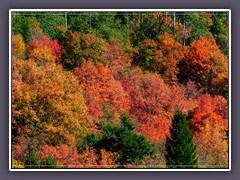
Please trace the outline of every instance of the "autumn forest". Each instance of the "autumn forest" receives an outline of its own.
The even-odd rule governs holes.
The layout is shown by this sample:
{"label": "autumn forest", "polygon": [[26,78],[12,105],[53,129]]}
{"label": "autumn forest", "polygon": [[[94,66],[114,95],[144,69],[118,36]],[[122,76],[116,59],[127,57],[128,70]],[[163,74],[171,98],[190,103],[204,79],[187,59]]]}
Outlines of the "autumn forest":
{"label": "autumn forest", "polygon": [[229,58],[229,12],[116,12],[17,12],[11,13],[11,88],[12,92],[11,103],[11,150],[12,168],[52,168],[191,168],[229,168],[229,112],[228,108],[229,100],[228,73]]}

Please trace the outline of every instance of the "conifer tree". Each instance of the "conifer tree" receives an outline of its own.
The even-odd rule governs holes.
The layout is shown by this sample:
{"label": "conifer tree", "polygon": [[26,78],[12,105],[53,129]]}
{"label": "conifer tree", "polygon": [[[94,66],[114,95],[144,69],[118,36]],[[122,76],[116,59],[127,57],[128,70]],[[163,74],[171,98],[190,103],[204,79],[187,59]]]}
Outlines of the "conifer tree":
{"label": "conifer tree", "polygon": [[121,168],[130,163],[132,163],[140,160],[146,155],[152,155],[155,153],[155,149],[154,144],[147,140],[145,136],[139,135],[133,132],[134,128],[135,130],[135,126],[131,121],[129,115],[125,113],[124,112],[121,116],[121,120],[122,122],[121,126],[109,124],[102,122],[98,125],[102,132],[100,136],[101,137],[96,137],[92,134],[87,137],[88,145],[92,145],[97,151],[104,149],[111,152],[115,152],[119,154],[120,156],[118,160]]}
{"label": "conifer tree", "polygon": [[41,169],[42,168],[58,168],[57,164],[57,160],[55,159],[49,154],[47,158],[48,159],[45,159],[42,163]]}
{"label": "conifer tree", "polygon": [[34,148],[32,147],[30,147],[28,153],[26,157],[25,161],[24,165],[25,163],[25,168],[39,168],[40,165],[39,160]]}
{"label": "conifer tree", "polygon": [[165,145],[166,151],[165,155],[166,159],[166,163],[169,168],[197,168],[198,166],[198,157],[196,153],[196,147],[194,144],[192,135],[190,133],[189,126],[186,120],[186,115],[180,111],[178,110],[177,110],[172,121],[172,126],[170,130],[170,137],[168,137]]}

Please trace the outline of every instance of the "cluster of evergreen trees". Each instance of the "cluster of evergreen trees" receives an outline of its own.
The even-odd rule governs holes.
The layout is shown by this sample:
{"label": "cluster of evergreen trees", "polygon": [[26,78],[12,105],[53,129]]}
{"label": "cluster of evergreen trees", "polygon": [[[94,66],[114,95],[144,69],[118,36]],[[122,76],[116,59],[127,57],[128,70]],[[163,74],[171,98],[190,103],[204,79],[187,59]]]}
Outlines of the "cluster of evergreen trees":
{"label": "cluster of evergreen trees", "polygon": [[[98,151],[103,148],[109,151],[113,152],[117,152],[120,156],[119,162],[120,164],[119,168],[124,167],[127,163],[131,163],[137,160],[141,160],[145,155],[149,153],[153,155],[155,151],[154,145],[147,141],[146,137],[134,133],[131,131],[135,129],[134,125],[127,114],[123,114],[121,118],[122,122],[122,126],[113,126],[115,125],[101,123],[99,126],[102,131],[101,137],[95,137],[93,134],[86,137],[86,144],[94,147]],[[198,157],[196,153],[196,146],[194,145],[193,138],[190,132],[189,126],[186,120],[186,115],[181,112],[182,111],[177,110],[172,123],[173,123],[171,130],[170,129],[171,135],[167,139],[165,146],[166,146],[166,154],[165,154],[167,163],[166,164],[168,168],[198,168]],[[25,161],[25,168],[58,168],[56,160],[52,158],[50,154],[40,165],[40,163],[34,148],[30,147]],[[83,152],[83,148],[81,144],[78,150],[81,154]],[[14,167],[18,167],[15,164]]]}

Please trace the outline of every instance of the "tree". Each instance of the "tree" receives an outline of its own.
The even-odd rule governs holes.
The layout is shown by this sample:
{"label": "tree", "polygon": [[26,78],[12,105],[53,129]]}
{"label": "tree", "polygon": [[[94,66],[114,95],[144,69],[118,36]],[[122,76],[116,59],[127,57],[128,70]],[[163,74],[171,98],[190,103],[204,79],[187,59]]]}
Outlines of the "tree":
{"label": "tree", "polygon": [[[92,21],[91,25],[92,25],[94,29],[94,34],[95,32],[96,36],[101,36],[105,39],[108,40],[112,38],[116,38],[120,40],[121,43],[125,41],[128,37],[128,29],[126,25],[121,24],[121,20],[117,18],[115,18],[116,16],[116,12],[99,12],[95,17],[93,13],[91,13]],[[94,21],[95,19],[95,23]]]}
{"label": "tree", "polygon": [[[169,133],[169,127],[171,118],[173,117],[174,111],[173,107],[171,103],[171,95],[170,97],[171,92],[169,87],[165,84],[160,75],[151,73],[147,73],[143,74],[136,69],[131,71],[129,77],[123,84],[124,89],[125,89],[129,96],[130,104],[130,115],[136,124],[136,128],[139,133],[146,136],[148,140],[157,141],[164,140]],[[147,127],[150,129],[146,130],[146,128]]]}
{"label": "tree", "polygon": [[123,47],[119,42],[119,40],[111,38],[106,46],[106,50],[105,57],[108,63],[108,66],[111,71],[111,73],[114,77],[117,80],[121,81],[125,79],[127,74],[127,72],[131,65],[131,54],[133,54],[133,49],[129,43],[130,42],[126,42]]}
{"label": "tree", "polygon": [[222,74],[218,74],[217,77],[212,80],[212,84],[210,88],[209,93],[211,93],[213,95],[218,95],[222,96],[227,99],[228,97],[228,90],[229,92],[228,85],[228,73],[220,73]]}
{"label": "tree", "polygon": [[114,79],[114,78],[111,74],[111,72],[108,68],[103,66],[103,64],[97,63],[95,67],[91,62],[84,62],[81,68],[75,68],[74,73],[78,79],[80,84],[84,88],[85,101],[88,107],[89,112],[96,120],[104,114],[102,106],[105,105],[109,107],[115,108],[115,111],[120,114],[124,111],[129,111],[129,102],[127,94],[121,85],[121,83]]}
{"label": "tree", "polygon": [[192,119],[191,124],[191,130],[193,133],[200,132],[200,128],[196,128],[207,122],[201,118],[204,114],[213,114],[214,116],[218,116],[218,120],[220,124],[224,127],[225,131],[228,131],[228,104],[226,99],[225,99],[221,96],[215,96],[213,99],[209,94],[205,94],[197,98],[197,106],[189,113]]}
{"label": "tree", "polygon": [[12,103],[14,112],[12,117],[13,127],[13,140],[15,140],[17,136],[28,136],[29,141],[30,140],[36,139],[40,144],[44,141],[51,145],[58,145],[66,142],[68,145],[73,144],[86,134],[85,133],[92,130],[92,120],[87,111],[87,107],[84,101],[83,93],[76,78],[71,72],[64,71],[61,65],[47,64],[45,66],[37,67],[37,64],[31,60],[26,61],[24,60],[17,60],[13,58],[13,92],[14,94]]}
{"label": "tree", "polygon": [[210,30],[213,35],[216,42],[220,47],[221,50],[227,57],[228,55],[229,48],[228,43],[228,15],[229,17],[228,12],[213,12],[212,15],[212,19],[213,23],[211,27],[210,26]]}
{"label": "tree", "polygon": [[153,61],[154,57],[154,53],[157,49],[158,45],[154,40],[147,38],[142,41],[142,43],[138,46],[138,50],[137,54],[136,52],[133,60],[133,64],[137,66],[141,67],[141,69],[150,71],[154,71],[154,67],[153,69],[154,63]]}
{"label": "tree", "polygon": [[167,84],[173,84],[177,83],[178,79],[177,78],[178,71],[179,71],[177,66],[178,62],[182,60],[184,57],[186,49],[178,42],[173,39],[168,33],[163,33],[165,34],[160,35],[157,40],[147,39],[147,38],[143,40],[141,44],[137,47],[138,51],[135,55],[133,60],[133,64],[141,67],[142,70],[146,70],[151,72],[155,72],[159,73]]}
{"label": "tree", "polygon": [[115,152],[110,152],[109,150],[109,152],[104,149],[101,149],[100,152],[100,156],[98,160],[99,167],[102,168],[117,168],[119,163],[117,163],[117,161],[119,157],[119,155]]}
{"label": "tree", "polygon": [[[46,145],[42,145],[40,149],[40,158],[43,162],[46,158],[47,160],[50,153],[51,157],[57,161],[57,166],[60,168],[77,168],[82,167],[81,164],[81,162],[79,160],[79,155],[76,148],[72,147],[67,146],[69,145],[63,144],[62,144],[58,146],[51,146],[44,144]],[[95,161],[95,158],[92,157],[92,161]]]}
{"label": "tree", "polygon": [[[14,12],[12,15],[12,32],[15,34],[24,36],[23,37],[23,39],[25,43],[29,43],[32,40],[36,39],[41,38],[44,34],[38,23],[36,17],[35,19],[34,15],[27,14],[27,12]],[[28,15],[23,15],[26,14]]]}
{"label": "tree", "polygon": [[141,44],[144,39],[149,39],[156,40],[160,34],[164,32],[168,32],[170,31],[171,21],[172,23],[171,17],[167,15],[169,13],[167,12],[135,12],[138,14],[133,13],[131,24],[131,31],[130,36],[132,43],[133,41],[134,46],[137,46]]}
{"label": "tree", "polygon": [[71,31],[67,33],[66,38],[66,42],[65,46],[63,50],[63,54],[61,62],[66,69],[71,70],[76,67],[81,67],[82,63],[85,61],[89,61],[95,63],[100,62],[106,65],[106,61],[104,57],[105,49],[105,42],[103,38],[97,37],[93,34],[89,33],[90,34],[81,34],[77,32],[73,32]]}
{"label": "tree", "polygon": [[45,35],[38,40],[32,40],[28,45],[28,54],[29,58],[33,58],[35,61],[42,62],[49,62],[51,61],[56,63],[56,64],[60,62],[61,56],[61,47],[58,43],[58,41],[57,39],[53,40],[51,40]]}
{"label": "tree", "polygon": [[212,39],[213,39],[213,37],[210,31],[210,27],[212,24],[212,17],[210,13],[208,12],[192,12],[188,17],[190,21],[189,25],[190,23],[191,32],[189,35],[188,44],[189,44],[195,40],[199,39],[202,35],[202,37],[206,37]]}
{"label": "tree", "polygon": [[47,158],[48,159],[45,159],[42,163],[41,168],[58,168],[57,164],[57,160],[53,159],[51,155],[49,154]]}
{"label": "tree", "polygon": [[165,155],[168,167],[171,168],[197,168],[198,166],[198,157],[196,153],[196,147],[194,144],[192,135],[190,133],[189,127],[186,120],[186,115],[181,112],[181,111],[177,110],[172,121],[172,126],[170,130],[171,136],[167,138],[166,144],[165,145],[166,149],[166,153]]}
{"label": "tree", "polygon": [[197,107],[194,108],[192,112],[190,112],[188,117],[191,127],[191,131],[194,136],[194,139],[197,145],[197,149],[196,150],[199,156],[199,164],[203,167],[226,167],[228,164],[228,139],[227,135],[228,131],[228,106],[227,102],[224,98],[220,96],[216,96],[213,98],[208,94],[200,96],[197,100]]}
{"label": "tree", "polygon": [[147,140],[145,136],[139,135],[134,133],[133,130],[135,129],[135,125],[130,121],[130,117],[125,113],[121,115],[121,119],[122,123],[119,127],[119,125],[115,125],[109,124],[103,122],[98,124],[101,131],[101,133],[99,137],[94,136],[93,134],[86,137],[88,144],[93,146],[97,151],[100,151],[100,149],[105,149],[106,151],[115,152],[120,156],[118,160],[119,162],[123,167],[129,163],[133,163],[132,162],[141,160],[144,156],[149,154],[153,155],[155,151],[155,149],[154,145]]}
{"label": "tree", "polygon": [[12,47],[11,51],[12,55],[16,57],[17,58],[24,58],[25,54],[25,50],[26,50],[25,44],[21,35],[17,35],[13,34],[12,33],[11,46],[12,44],[11,49]]}
{"label": "tree", "polygon": [[199,156],[200,165],[203,167],[208,168],[216,168],[227,167],[228,165],[228,140],[224,125],[221,116],[220,116],[213,112],[206,112],[201,114],[195,115],[192,121],[193,126],[197,126],[198,130],[198,131],[194,133],[195,138],[194,139],[197,145],[197,149],[196,150]]}
{"label": "tree", "polygon": [[92,15],[98,13],[92,12],[67,12],[67,28],[73,31],[76,31],[82,33],[89,33],[90,29],[91,31],[92,19]]}
{"label": "tree", "polygon": [[183,39],[183,46],[188,45],[193,41],[199,39],[200,36],[205,37],[212,38],[212,34],[209,31],[209,29],[212,24],[211,14],[207,12],[176,12],[176,17],[177,15],[178,22],[182,24],[183,31],[182,32],[183,36],[182,41]]}
{"label": "tree", "polygon": [[177,66],[177,65],[184,57],[186,49],[179,43],[172,38],[171,38],[169,34],[165,33],[162,35],[160,35],[158,41],[159,41],[158,45],[158,49],[154,52],[154,59],[153,63],[154,69],[157,73],[161,74],[162,77],[167,84],[176,84],[178,80],[177,75],[179,70]]}
{"label": "tree", "polygon": [[24,162],[26,168],[38,168],[40,167],[40,163],[38,157],[34,148],[32,147],[30,147],[27,155],[25,160],[25,164]]}
{"label": "tree", "polygon": [[119,156],[116,152],[109,152],[104,149],[100,149],[99,153],[95,152],[97,151],[91,147],[87,146],[82,152],[77,151],[77,149],[75,148],[70,147],[65,144],[61,144],[61,145],[56,147],[50,146],[45,144],[41,146],[40,155],[40,160],[46,164],[48,169],[49,168],[102,168],[116,168],[118,164],[117,160]]}
{"label": "tree", "polygon": [[65,16],[61,14],[63,14],[63,12],[41,12],[41,14],[40,15],[36,15],[36,17],[39,23],[42,30],[47,34],[48,34],[51,39],[53,39],[58,38],[57,27],[65,25]]}
{"label": "tree", "polygon": [[179,64],[179,71],[178,78],[181,83],[185,83],[189,80],[194,81],[199,89],[203,90],[205,92],[209,92],[211,89],[212,95],[218,95],[219,91],[215,89],[218,88],[221,83],[222,89],[225,91],[221,94],[227,94],[225,92],[228,86],[227,81],[228,83],[228,59],[221,51],[214,40],[208,39],[209,38],[200,37],[200,39],[192,43],[188,54]]}
{"label": "tree", "polygon": [[12,168],[24,168],[23,164],[19,161],[13,158],[15,157],[12,155],[12,163],[11,161],[12,165]]}

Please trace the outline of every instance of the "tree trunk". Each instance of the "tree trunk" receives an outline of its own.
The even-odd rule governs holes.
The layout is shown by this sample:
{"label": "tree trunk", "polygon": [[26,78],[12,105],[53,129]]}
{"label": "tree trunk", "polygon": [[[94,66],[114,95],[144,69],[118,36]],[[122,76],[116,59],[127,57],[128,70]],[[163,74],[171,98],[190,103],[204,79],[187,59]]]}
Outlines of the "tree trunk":
{"label": "tree trunk", "polygon": [[158,18],[158,32],[160,35],[161,29],[161,27],[162,17],[159,13]]}
{"label": "tree trunk", "polygon": [[65,12],[65,25],[67,29],[67,12]]}
{"label": "tree trunk", "polygon": [[176,32],[176,22],[175,24],[176,20],[175,12],[173,12],[173,33],[175,38]]}
{"label": "tree trunk", "polygon": [[185,20],[183,26],[183,32],[184,30],[183,35],[183,44],[185,47],[186,39],[186,35],[187,31],[186,33],[187,29],[186,22]]}

